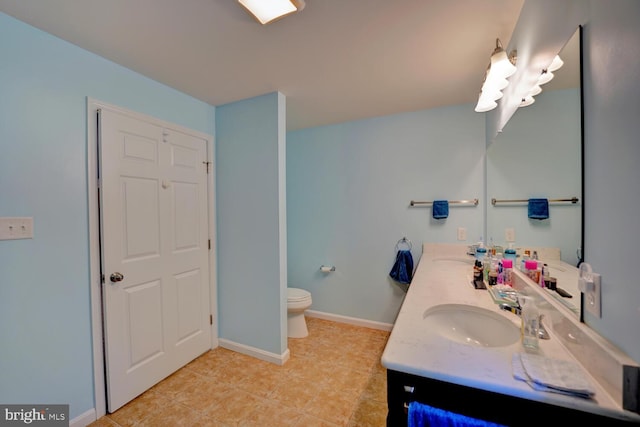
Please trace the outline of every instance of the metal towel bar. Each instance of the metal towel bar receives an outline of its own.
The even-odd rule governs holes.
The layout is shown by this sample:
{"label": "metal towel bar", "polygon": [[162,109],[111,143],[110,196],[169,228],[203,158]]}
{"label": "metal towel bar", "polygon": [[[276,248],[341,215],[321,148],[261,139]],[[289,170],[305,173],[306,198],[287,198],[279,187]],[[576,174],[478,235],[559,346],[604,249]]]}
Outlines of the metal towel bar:
{"label": "metal towel bar", "polygon": [[[495,206],[498,203],[521,203],[519,202],[525,203],[529,201],[528,199],[515,199],[499,200],[495,198],[491,198],[491,204]],[[572,204],[576,204],[579,200],[576,196],[571,198],[559,199],[548,199],[549,202],[571,202]]]}
{"label": "metal towel bar", "polygon": [[[478,205],[479,201],[476,197],[475,199],[469,200],[456,200],[448,201],[449,204],[469,204]],[[433,201],[415,201],[411,200],[410,202],[410,206],[423,205],[429,205],[433,204]]]}

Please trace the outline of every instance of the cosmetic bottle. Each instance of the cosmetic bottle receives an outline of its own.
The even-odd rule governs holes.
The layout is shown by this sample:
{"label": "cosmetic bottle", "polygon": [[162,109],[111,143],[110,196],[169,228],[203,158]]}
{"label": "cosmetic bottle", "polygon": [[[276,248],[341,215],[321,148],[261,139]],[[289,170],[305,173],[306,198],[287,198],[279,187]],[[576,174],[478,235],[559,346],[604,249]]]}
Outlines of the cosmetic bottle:
{"label": "cosmetic bottle", "polygon": [[476,260],[474,264],[473,275],[473,284],[474,288],[479,289],[485,289],[483,277],[483,267],[482,263],[478,260]]}
{"label": "cosmetic bottle", "polygon": [[484,262],[486,255],[487,251],[482,242],[483,241],[480,241],[477,248],[476,249],[475,255],[476,259],[482,263]]}
{"label": "cosmetic bottle", "polygon": [[550,286],[550,274],[548,265],[545,263],[543,267],[543,278],[545,286],[545,287],[549,288]]}
{"label": "cosmetic bottle", "polygon": [[513,263],[511,259],[504,259],[502,262],[503,267],[504,271],[504,284],[510,286],[512,286],[512,273]]}
{"label": "cosmetic bottle", "polygon": [[545,265],[547,264],[542,264],[542,266],[540,262],[538,263],[539,267],[539,279],[538,284],[542,287],[544,288],[545,286],[545,280],[544,276],[545,272]]}
{"label": "cosmetic bottle", "polygon": [[530,252],[529,250],[525,250],[522,256],[520,265],[520,269],[521,271],[526,273],[527,271],[526,267],[526,263],[529,259],[530,261]]}
{"label": "cosmetic bottle", "polygon": [[527,275],[530,279],[536,283],[538,283],[539,282],[540,272],[537,268],[538,266],[536,261],[534,260],[526,260],[525,263],[525,271]]}
{"label": "cosmetic bottle", "polygon": [[514,249],[512,244],[510,242],[509,247],[510,248],[505,249],[504,254],[504,258],[510,260],[514,263],[516,262],[517,255],[516,254],[516,250]]}
{"label": "cosmetic bottle", "polygon": [[527,350],[537,350],[539,345],[538,340],[539,318],[539,312],[537,307],[533,298],[528,296],[522,296],[518,298],[521,308],[521,339],[523,347]]}

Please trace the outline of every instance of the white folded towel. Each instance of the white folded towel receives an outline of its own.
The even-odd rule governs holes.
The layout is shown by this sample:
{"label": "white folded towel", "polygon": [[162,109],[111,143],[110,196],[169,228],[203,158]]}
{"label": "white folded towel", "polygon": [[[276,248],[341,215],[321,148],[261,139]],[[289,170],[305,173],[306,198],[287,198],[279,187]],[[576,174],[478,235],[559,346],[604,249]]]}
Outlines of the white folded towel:
{"label": "white folded towel", "polygon": [[589,381],[585,376],[583,371],[577,363],[566,360],[553,359],[538,355],[526,353],[515,353],[512,357],[512,368],[514,378],[527,382],[533,389],[552,392],[587,398],[591,398],[595,395],[595,391]]}

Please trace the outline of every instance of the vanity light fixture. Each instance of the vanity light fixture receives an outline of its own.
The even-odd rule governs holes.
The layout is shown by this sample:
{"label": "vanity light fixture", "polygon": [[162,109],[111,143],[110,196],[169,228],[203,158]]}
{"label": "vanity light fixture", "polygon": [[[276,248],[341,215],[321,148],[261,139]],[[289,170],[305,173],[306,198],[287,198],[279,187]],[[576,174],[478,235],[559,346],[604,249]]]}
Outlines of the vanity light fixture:
{"label": "vanity light fixture", "polygon": [[559,69],[563,66],[564,62],[563,61],[560,57],[559,55],[556,55],[552,62],[547,69],[549,72],[553,72]]}
{"label": "vanity light fixture", "polygon": [[535,98],[531,95],[527,95],[526,97],[522,98],[522,100],[519,106],[520,107],[525,107],[531,105],[535,102]]}
{"label": "vanity light fixture", "polygon": [[560,57],[557,54],[547,69],[543,69],[538,79],[537,83],[533,87],[522,100],[519,107],[523,107],[528,106],[534,103],[535,101],[534,97],[542,92],[541,85],[545,84],[551,81],[554,77],[553,71],[555,71],[562,67],[564,63]]}
{"label": "vanity light fixture", "polygon": [[541,85],[545,84],[549,82],[554,78],[554,74],[550,71],[548,69],[544,69],[541,74],[538,80],[537,85]]}
{"label": "vanity light fixture", "polygon": [[305,5],[304,0],[237,0],[240,4],[258,20],[261,24],[265,25],[283,17],[303,9]]}
{"label": "vanity light fixture", "polygon": [[498,106],[496,101],[502,97],[502,90],[507,87],[509,83],[507,79],[516,72],[515,61],[516,55],[514,54],[508,57],[499,39],[496,39],[496,47],[493,52],[490,59],[490,64],[486,73],[485,77],[475,110],[477,112],[487,112]]}
{"label": "vanity light fixture", "polygon": [[541,88],[537,83],[527,94],[521,101],[519,107],[523,107],[528,106],[534,103],[535,101],[534,97],[542,92]]}
{"label": "vanity light fixture", "polygon": [[542,91],[541,87],[537,84],[529,91],[528,96],[535,96],[541,93]]}

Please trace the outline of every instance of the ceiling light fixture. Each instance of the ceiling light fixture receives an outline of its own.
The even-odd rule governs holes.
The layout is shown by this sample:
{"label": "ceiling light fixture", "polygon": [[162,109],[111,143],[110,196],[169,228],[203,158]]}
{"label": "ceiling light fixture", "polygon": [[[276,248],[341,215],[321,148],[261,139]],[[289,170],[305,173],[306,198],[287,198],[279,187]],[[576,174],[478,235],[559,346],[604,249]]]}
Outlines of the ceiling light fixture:
{"label": "ceiling light fixture", "polygon": [[238,2],[258,20],[261,24],[265,25],[290,14],[303,9],[305,5],[304,0],[238,0]]}
{"label": "ceiling light fixture", "polygon": [[477,112],[484,112],[489,111],[497,106],[496,101],[502,97],[502,90],[507,87],[509,83],[507,78],[514,74],[516,70],[515,63],[516,53],[508,57],[502,46],[500,40],[496,38],[496,47],[491,56],[489,67],[486,74],[475,110]]}

